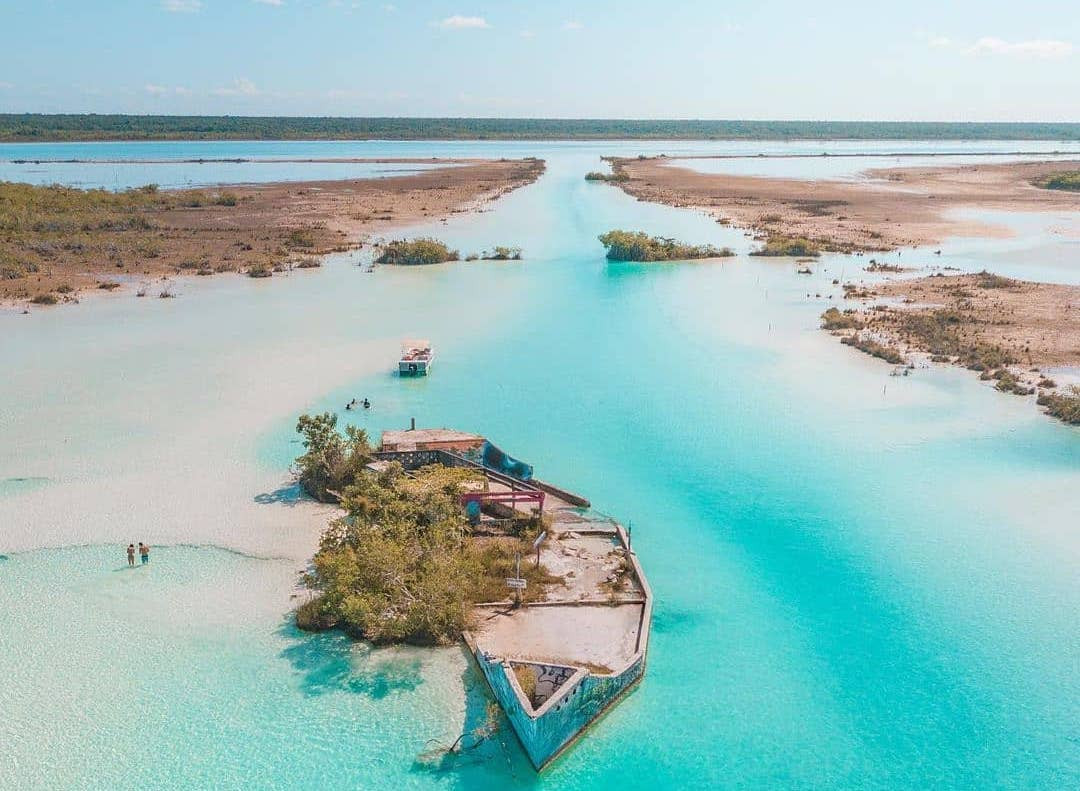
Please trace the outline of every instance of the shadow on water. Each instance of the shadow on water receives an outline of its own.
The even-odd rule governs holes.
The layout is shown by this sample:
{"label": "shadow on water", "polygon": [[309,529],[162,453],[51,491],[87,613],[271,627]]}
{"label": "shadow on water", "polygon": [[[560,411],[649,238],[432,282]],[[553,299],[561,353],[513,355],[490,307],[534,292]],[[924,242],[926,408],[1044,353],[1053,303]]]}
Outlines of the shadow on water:
{"label": "shadow on water", "polygon": [[683,607],[670,606],[663,602],[658,602],[654,607],[651,628],[652,634],[665,634],[682,635],[689,634],[709,623],[708,617],[702,612]]}
{"label": "shadow on water", "polygon": [[306,634],[287,621],[278,631],[292,643],[280,653],[302,677],[301,692],[307,696],[316,696],[327,693],[341,691],[364,695],[375,700],[382,699],[396,693],[415,690],[422,684],[421,661],[418,656],[403,656],[392,649],[377,649],[335,631],[318,634]]}
{"label": "shadow on water", "polygon": [[523,751],[509,721],[491,693],[488,685],[475,666],[466,649],[461,647],[467,662],[461,678],[465,696],[465,709],[460,742],[455,752],[448,751],[457,735],[446,742],[435,739],[429,740],[426,751],[418,756],[409,771],[414,774],[441,776],[449,774],[453,777],[456,789],[489,789],[495,787],[532,788],[537,786],[538,778]]}
{"label": "shadow on water", "polygon": [[258,494],[253,498],[256,503],[264,505],[275,505],[273,504],[293,506],[308,499],[303,493],[298,483],[293,483],[288,485],[280,487],[274,491]]}

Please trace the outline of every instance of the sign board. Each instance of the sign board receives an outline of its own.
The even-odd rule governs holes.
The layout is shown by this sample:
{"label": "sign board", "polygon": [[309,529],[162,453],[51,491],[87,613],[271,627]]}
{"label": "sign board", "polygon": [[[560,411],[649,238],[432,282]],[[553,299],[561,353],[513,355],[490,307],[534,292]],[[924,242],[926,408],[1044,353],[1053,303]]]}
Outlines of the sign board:
{"label": "sign board", "polygon": [[525,589],[527,585],[527,581],[523,578],[507,578],[506,583],[509,588],[516,589]]}
{"label": "sign board", "polygon": [[542,531],[537,537],[532,544],[532,547],[535,549],[539,547],[542,542],[546,539],[546,531]]}

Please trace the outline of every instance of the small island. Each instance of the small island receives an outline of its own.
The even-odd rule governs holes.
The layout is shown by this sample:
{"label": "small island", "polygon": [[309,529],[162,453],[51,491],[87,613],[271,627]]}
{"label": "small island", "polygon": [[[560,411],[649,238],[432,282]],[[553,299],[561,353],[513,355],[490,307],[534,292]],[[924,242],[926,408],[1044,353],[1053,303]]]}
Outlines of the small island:
{"label": "small island", "polygon": [[629,180],[629,176],[623,172],[618,172],[606,173],[598,171],[590,171],[584,177],[586,181],[594,181],[612,183],[621,183]]}
{"label": "small island", "polygon": [[[652,605],[650,591],[625,529],[608,518],[591,513],[586,499],[535,478],[532,466],[510,457],[482,436],[448,429],[385,431],[378,450],[373,449],[365,432],[350,426],[339,432],[336,415],[300,416],[297,427],[306,451],[295,462],[301,487],[313,498],[342,506],[343,514],[328,525],[304,582],[313,595],[296,610],[296,625],[305,630],[337,629],[376,644],[446,645],[463,640],[536,770],[542,770],[642,679],[645,668]],[[469,740],[461,738],[442,753],[457,754]],[[493,726],[473,735],[472,743],[491,735]]]}
{"label": "small island", "polygon": [[381,252],[375,259],[375,264],[410,265],[428,265],[460,260],[459,252],[448,247],[445,243],[430,237],[422,237],[417,239],[392,241],[383,245]]}
{"label": "small island", "polygon": [[[462,260],[459,251],[452,249],[442,241],[429,237],[422,237],[411,240],[402,240],[392,241],[384,244],[380,253],[373,262],[377,264],[406,265],[428,265]],[[522,248],[495,244],[491,249],[465,256],[464,261],[517,261],[522,259]]]}
{"label": "small island", "polygon": [[730,257],[735,254],[730,248],[707,245],[691,245],[679,242],[671,238],[655,236],[651,237],[642,231],[629,231],[615,229],[599,236],[599,240],[607,250],[607,259],[612,261],[637,262],[675,261],[697,259]]}

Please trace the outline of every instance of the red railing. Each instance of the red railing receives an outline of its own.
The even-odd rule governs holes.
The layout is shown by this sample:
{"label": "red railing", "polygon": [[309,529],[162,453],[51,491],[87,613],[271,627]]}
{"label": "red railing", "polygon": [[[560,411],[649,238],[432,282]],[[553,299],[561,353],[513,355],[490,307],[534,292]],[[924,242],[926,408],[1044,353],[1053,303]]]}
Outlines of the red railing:
{"label": "red railing", "polygon": [[545,495],[542,491],[527,489],[503,492],[469,492],[461,495],[461,503],[464,508],[471,502],[475,502],[481,505],[492,502],[516,504],[521,503],[535,503],[542,512]]}

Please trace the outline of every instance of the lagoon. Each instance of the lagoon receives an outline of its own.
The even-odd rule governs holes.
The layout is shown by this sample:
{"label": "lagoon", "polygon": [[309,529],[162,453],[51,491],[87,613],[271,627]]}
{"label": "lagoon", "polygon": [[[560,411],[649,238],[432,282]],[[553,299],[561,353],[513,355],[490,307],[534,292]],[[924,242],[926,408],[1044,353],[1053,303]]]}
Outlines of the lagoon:
{"label": "lagoon", "polygon": [[[193,150],[339,156],[539,156],[548,160],[547,175],[480,212],[409,232],[434,234],[465,251],[503,243],[524,247],[526,260],[363,271],[357,255],[338,255],[323,268],[257,282],[237,277],[179,281],[176,300],[140,300],[119,292],[50,311],[0,311],[1,431],[0,488],[0,664],[0,785],[7,787],[323,787],[480,788],[1069,787],[1080,781],[1076,720],[1080,699],[1076,513],[1080,513],[1080,432],[1045,419],[1027,401],[1000,395],[966,372],[933,368],[902,379],[815,329],[835,277],[860,259],[828,256],[805,278],[788,262],[748,258],[751,240],[696,213],[637,202],[611,186],[583,182],[601,154],[729,152],[749,143],[597,143],[83,144],[97,157],[141,159],[165,146],[179,158]],[[430,739],[451,742],[485,705],[485,688],[460,651],[374,651],[334,636],[303,637],[286,624],[291,592],[328,512],[298,499],[288,479],[298,412],[329,409],[373,432],[417,421],[486,433],[553,483],[574,483],[601,509],[629,523],[657,600],[648,674],[643,684],[542,777],[534,776],[507,727],[471,761],[437,770],[416,761]],[[735,248],[738,256],[716,263],[610,264],[595,236],[616,226]],[[1037,223],[1008,241],[954,240],[939,257],[913,250],[903,258],[976,270],[995,256],[1021,272],[1031,253],[1060,242]],[[433,338],[440,364],[425,380],[401,381],[392,375],[398,340],[407,334]],[[155,545],[151,568],[126,571],[121,548],[134,539]],[[340,409],[351,396],[370,397],[374,409],[359,415]],[[142,184],[145,173],[132,163],[120,186]],[[872,153],[892,150],[877,142],[843,146]],[[1042,267],[1075,276],[1064,263]]]}

